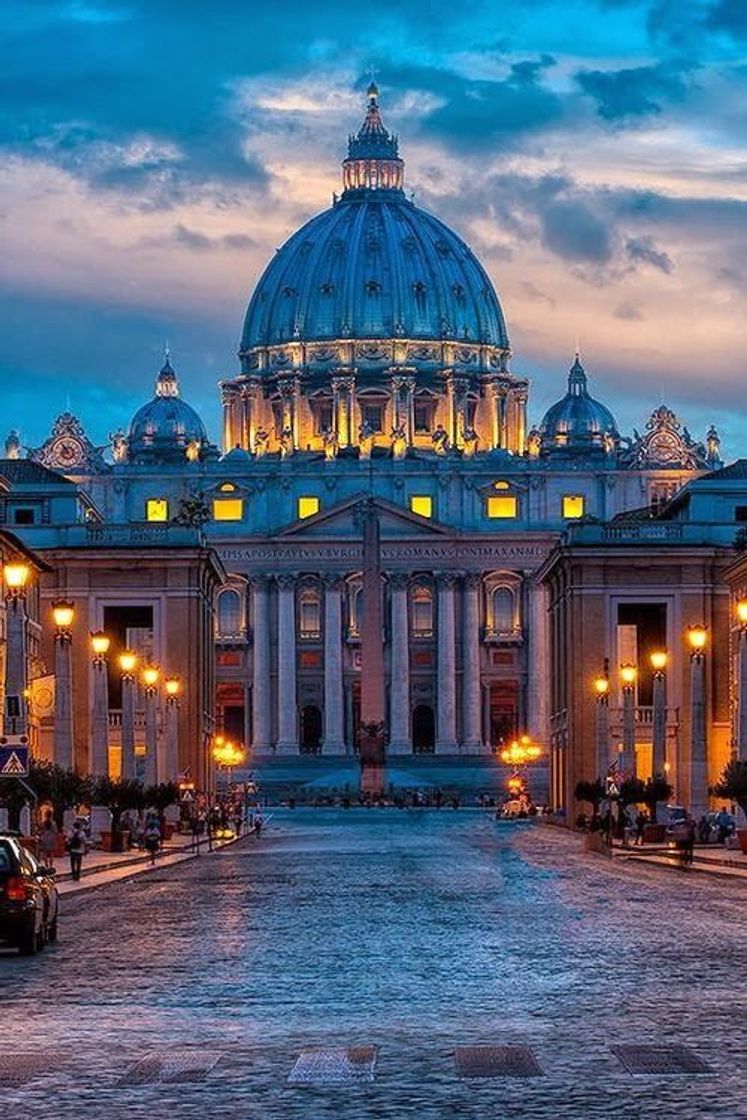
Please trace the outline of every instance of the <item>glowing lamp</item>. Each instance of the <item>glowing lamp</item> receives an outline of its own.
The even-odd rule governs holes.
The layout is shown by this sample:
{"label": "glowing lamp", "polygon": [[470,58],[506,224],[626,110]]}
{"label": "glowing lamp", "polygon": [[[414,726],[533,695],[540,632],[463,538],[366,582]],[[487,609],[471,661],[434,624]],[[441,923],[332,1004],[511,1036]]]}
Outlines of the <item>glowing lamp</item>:
{"label": "glowing lamp", "polygon": [[90,642],[92,650],[96,657],[105,657],[110,647],[110,639],[108,635],[102,631],[91,632]]}
{"label": "glowing lamp", "polygon": [[119,657],[119,665],[122,673],[127,675],[132,674],[136,667],[138,660],[137,654],[133,651],[129,650],[124,650]]}
{"label": "glowing lamp", "polygon": [[631,687],[635,684],[637,677],[637,669],[635,665],[625,664],[620,667],[620,675],[623,685],[627,687]]}
{"label": "glowing lamp", "polygon": [[153,665],[144,667],[142,674],[142,679],[147,688],[153,688],[157,685],[160,675],[160,669],[156,666]]}
{"label": "glowing lamp", "polygon": [[167,696],[174,698],[178,696],[181,690],[181,684],[179,676],[169,676],[164,680],[164,685]]}
{"label": "glowing lamp", "polygon": [[22,593],[28,582],[30,574],[30,568],[27,563],[20,561],[9,562],[4,565],[4,575],[6,586],[10,592]]}
{"label": "glowing lamp", "polygon": [[668,654],[664,651],[655,651],[650,654],[650,662],[653,669],[657,672],[661,672],[666,668],[668,660]]}
{"label": "glowing lamp", "polygon": [[699,653],[703,651],[707,642],[707,630],[705,626],[701,625],[690,625],[687,630],[687,640],[693,653]]}
{"label": "glowing lamp", "polygon": [[743,625],[747,625],[747,599],[739,599],[735,605],[735,611],[738,621]]}
{"label": "glowing lamp", "polygon": [[68,630],[71,626],[74,618],[74,606],[71,602],[60,600],[52,603],[52,611],[55,624],[60,631]]}
{"label": "glowing lamp", "polygon": [[607,695],[609,690],[609,679],[605,676],[600,676],[594,679],[594,688],[598,696],[602,697]]}
{"label": "glowing lamp", "polygon": [[541,753],[541,749],[538,745],[534,744],[530,744],[526,749],[527,756],[530,761],[535,761],[540,757]]}

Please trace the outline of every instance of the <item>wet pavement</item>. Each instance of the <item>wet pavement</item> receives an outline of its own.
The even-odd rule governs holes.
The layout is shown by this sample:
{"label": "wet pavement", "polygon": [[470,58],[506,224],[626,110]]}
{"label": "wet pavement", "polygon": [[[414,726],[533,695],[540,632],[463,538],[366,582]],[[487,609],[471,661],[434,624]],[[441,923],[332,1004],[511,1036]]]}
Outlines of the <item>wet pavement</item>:
{"label": "wet pavement", "polygon": [[299,810],[275,812],[266,834],[220,852],[65,900],[60,944],[31,959],[0,957],[0,1003],[4,1036],[0,1056],[0,1104],[8,1117],[201,1117],[214,1111],[227,1118],[537,1117],[541,1118],[745,1117],[743,1082],[747,1070],[746,891],[742,884],[608,861],[578,852],[575,839],[526,823],[498,824],[479,811]]}

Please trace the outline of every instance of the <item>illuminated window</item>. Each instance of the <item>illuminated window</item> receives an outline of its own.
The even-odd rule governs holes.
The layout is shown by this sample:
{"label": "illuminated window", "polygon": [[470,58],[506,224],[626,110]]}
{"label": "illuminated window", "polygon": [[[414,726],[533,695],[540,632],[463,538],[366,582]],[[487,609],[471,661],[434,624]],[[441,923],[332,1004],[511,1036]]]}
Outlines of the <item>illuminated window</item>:
{"label": "illuminated window", "polygon": [[504,495],[500,496],[489,496],[487,500],[487,516],[492,519],[515,519],[518,515],[518,502],[516,497],[511,495]]}
{"label": "illuminated window", "polygon": [[414,635],[420,637],[431,637],[433,633],[433,599],[431,591],[424,587],[416,587],[412,593],[412,627]]}
{"label": "illuminated window", "polygon": [[433,514],[433,500],[431,496],[423,495],[415,495],[410,497],[410,510],[415,513],[423,517],[431,518]]}
{"label": "illuminated window", "polygon": [[298,498],[297,509],[297,514],[299,519],[303,519],[314,515],[319,512],[320,506],[320,501],[318,497],[312,496],[303,496]]}
{"label": "illuminated window", "polygon": [[299,596],[299,628],[301,637],[308,639],[318,638],[321,633],[321,604],[320,597],[317,591],[310,589],[304,589]]}
{"label": "illuminated window", "polygon": [[581,518],[584,514],[584,509],[585,501],[583,496],[579,495],[565,495],[562,499],[562,509],[563,517],[568,519]]}
{"label": "illuminated window", "polygon": [[510,484],[506,481],[495,481],[493,484],[493,490],[510,490]]}
{"label": "illuminated window", "polygon": [[223,482],[219,487],[220,492],[225,493],[232,493],[236,491],[236,487],[233,483],[229,482]]}
{"label": "illuminated window", "polygon": [[384,424],[384,406],[380,404],[361,404],[361,414],[363,425],[365,425],[371,433],[382,433]]}
{"label": "illuminated window", "polygon": [[160,498],[146,500],[146,519],[150,522],[166,522],[168,519],[168,500]]}
{"label": "illuminated window", "polygon": [[220,498],[213,500],[213,517],[215,521],[240,521],[243,517],[243,500],[239,498]]}
{"label": "illuminated window", "polygon": [[241,599],[239,593],[232,589],[226,589],[219,594],[217,602],[217,631],[219,636],[226,637],[235,637],[240,635],[241,629]]}
{"label": "illuminated window", "polygon": [[499,586],[492,593],[493,628],[497,633],[510,633],[514,628],[514,595],[510,588]]}

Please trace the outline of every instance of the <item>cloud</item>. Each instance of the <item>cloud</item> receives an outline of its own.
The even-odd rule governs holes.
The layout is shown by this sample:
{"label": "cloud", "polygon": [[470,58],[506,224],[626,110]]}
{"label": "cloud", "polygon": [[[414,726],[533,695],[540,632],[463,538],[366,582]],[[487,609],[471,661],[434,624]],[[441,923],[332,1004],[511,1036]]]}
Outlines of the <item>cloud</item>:
{"label": "cloud", "polygon": [[598,115],[607,121],[618,122],[628,118],[661,113],[665,103],[682,101],[687,94],[688,86],[680,71],[667,64],[644,66],[613,71],[593,70],[582,70],[577,73],[576,80],[583,91],[596,101]]}
{"label": "cloud", "polygon": [[710,28],[720,31],[725,31],[738,39],[747,38],[747,8],[743,0],[719,0],[709,13],[707,23]]}
{"label": "cloud", "polygon": [[628,238],[625,245],[626,252],[630,260],[636,263],[645,263],[667,274],[671,274],[674,269],[674,263],[666,252],[657,249],[653,238],[648,236]]}
{"label": "cloud", "polygon": [[613,255],[613,240],[609,227],[581,200],[559,200],[550,204],[541,215],[544,245],[563,259],[586,262],[603,263],[610,261]]}
{"label": "cloud", "polygon": [[640,308],[630,302],[626,302],[619,305],[614,309],[613,314],[616,318],[625,321],[642,321],[644,316]]}

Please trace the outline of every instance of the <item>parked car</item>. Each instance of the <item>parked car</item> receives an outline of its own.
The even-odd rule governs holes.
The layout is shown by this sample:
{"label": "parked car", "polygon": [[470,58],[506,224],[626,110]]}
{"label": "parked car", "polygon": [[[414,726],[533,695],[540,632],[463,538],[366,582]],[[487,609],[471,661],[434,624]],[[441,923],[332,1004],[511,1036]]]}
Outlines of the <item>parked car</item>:
{"label": "parked car", "polygon": [[57,938],[59,907],[59,897],[54,878],[54,869],[42,866],[23,846],[18,838],[10,833],[0,833],[0,943],[16,947],[22,955],[31,955],[42,949],[47,942],[54,942]]}

